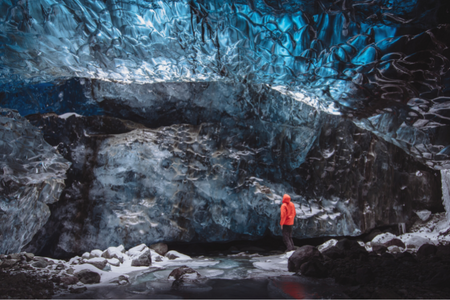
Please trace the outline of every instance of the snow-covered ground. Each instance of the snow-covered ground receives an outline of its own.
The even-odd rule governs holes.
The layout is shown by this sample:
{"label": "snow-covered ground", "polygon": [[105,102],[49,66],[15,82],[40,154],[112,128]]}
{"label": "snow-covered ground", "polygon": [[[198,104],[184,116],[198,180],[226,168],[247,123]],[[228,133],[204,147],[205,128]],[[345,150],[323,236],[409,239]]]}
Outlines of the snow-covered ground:
{"label": "snow-covered ground", "polygon": [[[173,270],[182,266],[186,266],[196,271],[204,278],[210,280],[223,280],[236,283],[247,281],[247,285],[263,280],[271,282],[264,287],[271,286],[273,290],[280,290],[273,287],[279,278],[284,278],[281,284],[285,285],[290,280],[310,280],[296,276],[291,276],[295,273],[287,271],[288,258],[292,255],[293,251],[281,254],[266,256],[242,252],[237,254],[209,257],[205,256],[191,257],[173,250],[162,255],[142,244],[126,251],[122,247],[111,247],[103,251],[97,249],[85,254],[81,257],[74,257],[69,262],[47,258],[55,262],[53,269],[56,270],[56,266],[63,264],[65,268],[60,271],[60,275],[65,274],[75,274],[82,270],[87,269],[100,274],[100,282],[95,284],[84,284],[79,282],[55,295],[54,298],[118,298],[135,296],[144,297],[156,296],[179,297],[173,293],[174,276],[169,276]],[[404,243],[405,247],[389,246],[387,251],[392,253],[408,251],[415,252],[425,243],[438,245],[450,243],[450,226],[445,213],[425,215],[423,220],[417,222],[408,232],[398,236],[388,233],[379,234],[371,241],[366,243],[360,242],[368,251],[372,251],[372,245],[386,243],[394,238],[399,239]],[[150,266],[132,266],[133,261],[146,251],[150,251],[152,262]],[[196,292],[212,289],[211,285],[196,285],[184,288],[183,293]],[[332,246],[338,241],[330,240],[317,248],[322,252]],[[106,265],[102,270],[93,265],[106,260]],[[332,287],[333,283],[322,280],[320,284]],[[320,280],[313,280],[305,285],[317,284]],[[78,289],[79,293],[73,294]],[[241,285],[240,289],[245,290]]]}

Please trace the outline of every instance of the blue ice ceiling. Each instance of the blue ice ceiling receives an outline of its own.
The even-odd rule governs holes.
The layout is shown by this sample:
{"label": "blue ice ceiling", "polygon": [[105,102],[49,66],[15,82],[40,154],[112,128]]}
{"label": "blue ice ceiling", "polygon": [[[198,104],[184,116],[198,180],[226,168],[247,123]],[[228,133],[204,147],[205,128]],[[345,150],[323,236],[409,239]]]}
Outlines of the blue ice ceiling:
{"label": "blue ice ceiling", "polygon": [[218,81],[268,85],[272,89],[330,114],[342,114],[354,120],[355,124],[374,133],[434,168],[449,168],[450,140],[449,136],[450,98],[449,2],[444,0],[396,0],[278,1],[274,0],[222,1],[157,1],[143,0],[131,1],[109,0],[102,1],[80,0],[1,0],[0,5],[0,68],[0,106],[18,109],[22,114],[75,111],[85,115],[103,113],[90,89],[91,81],[148,84],[163,82],[207,82]]}

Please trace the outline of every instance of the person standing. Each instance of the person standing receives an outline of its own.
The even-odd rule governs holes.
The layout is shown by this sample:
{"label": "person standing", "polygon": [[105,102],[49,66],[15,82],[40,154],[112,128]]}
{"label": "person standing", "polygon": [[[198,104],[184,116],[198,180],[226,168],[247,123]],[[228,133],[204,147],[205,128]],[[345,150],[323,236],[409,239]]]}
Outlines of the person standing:
{"label": "person standing", "polygon": [[295,207],[291,200],[289,195],[285,194],[283,197],[281,208],[280,207],[281,213],[281,218],[280,223],[283,237],[283,241],[287,248],[287,251],[291,251],[295,249],[292,237],[292,230],[296,213]]}

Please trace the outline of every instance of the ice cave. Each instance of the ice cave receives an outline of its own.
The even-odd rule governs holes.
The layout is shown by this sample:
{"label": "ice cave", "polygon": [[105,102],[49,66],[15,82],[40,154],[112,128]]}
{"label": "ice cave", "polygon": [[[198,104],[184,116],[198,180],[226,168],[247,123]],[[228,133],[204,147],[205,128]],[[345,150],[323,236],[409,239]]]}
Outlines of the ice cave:
{"label": "ice cave", "polygon": [[[450,0],[0,0],[0,232],[0,298],[450,298],[450,115]],[[289,194],[296,212],[292,233],[296,250],[286,251],[280,227],[280,208],[284,194]]]}

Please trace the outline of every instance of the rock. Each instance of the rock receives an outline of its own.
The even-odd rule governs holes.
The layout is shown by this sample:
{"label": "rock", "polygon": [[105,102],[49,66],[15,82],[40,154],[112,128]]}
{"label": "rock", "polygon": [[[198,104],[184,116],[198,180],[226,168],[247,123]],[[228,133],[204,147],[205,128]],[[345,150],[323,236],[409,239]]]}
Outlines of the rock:
{"label": "rock", "polygon": [[89,260],[84,260],[84,263],[87,263],[93,265],[99,269],[101,270],[105,269],[106,266],[108,262],[107,259],[99,257],[94,257],[96,258],[87,259]]}
{"label": "rock", "polygon": [[73,276],[65,275],[67,276],[61,276],[59,281],[65,285],[72,285],[78,283],[79,279],[77,278],[79,277]]}
{"label": "rock", "polygon": [[428,258],[429,257],[436,254],[437,250],[437,248],[435,245],[431,244],[424,244],[418,249],[417,253],[417,257],[420,259]]}
{"label": "rock", "polygon": [[32,253],[24,253],[24,255],[27,261],[29,261],[34,260],[32,259],[36,256]]}
{"label": "rock", "polygon": [[10,259],[20,260],[21,258],[21,254],[17,253],[15,253],[7,255],[7,258]]}
{"label": "rock", "polygon": [[396,299],[401,298],[393,289],[389,288],[376,288],[375,292],[374,293],[374,298],[387,299]]}
{"label": "rock", "polygon": [[421,236],[406,234],[405,234],[401,236],[401,238],[405,245],[407,249],[419,249],[422,245],[427,244],[431,244],[432,242],[427,238]]}
{"label": "rock", "polygon": [[168,253],[167,255],[166,253],[166,257],[170,259],[171,260],[173,260],[180,257],[172,253]]}
{"label": "rock", "polygon": [[427,283],[433,286],[442,288],[447,287],[448,287],[450,280],[450,275],[448,271],[449,270],[439,270],[436,275],[431,278],[431,279],[427,281]]}
{"label": "rock", "polygon": [[150,246],[150,249],[152,249],[159,254],[163,256],[168,252],[168,248],[167,244],[163,243],[157,243]]}
{"label": "rock", "polygon": [[108,263],[113,266],[119,267],[121,262],[120,263],[119,259],[115,258],[111,258],[113,259],[107,259]]}
{"label": "rock", "polygon": [[84,269],[74,274],[79,280],[80,281],[85,284],[90,284],[99,283],[101,278],[100,274],[97,273],[88,269]]}
{"label": "rock", "polygon": [[325,256],[331,259],[337,259],[345,257],[345,255],[344,251],[334,246],[332,246],[332,247],[322,252],[323,256]]}
{"label": "rock", "polygon": [[138,255],[141,252],[146,248],[149,248],[145,245],[147,244],[141,244],[130,249],[126,252],[130,257]]}
{"label": "rock", "polygon": [[378,244],[376,245],[372,245],[372,251],[376,253],[382,255],[380,254],[386,253],[388,249],[387,247],[383,245]]}
{"label": "rock", "polygon": [[172,279],[170,278],[173,277],[173,279],[177,280],[179,279],[186,274],[191,275],[188,277],[196,278],[200,278],[201,276],[198,272],[189,267],[185,265],[184,265],[180,267],[176,269],[175,269],[169,274],[168,279]]}
{"label": "rock", "polygon": [[44,260],[45,259],[42,259],[38,260],[32,264],[33,267],[40,268],[45,268],[49,265],[48,261]]}
{"label": "rock", "polygon": [[70,268],[66,270],[66,273],[71,275],[75,273],[73,272],[76,271],[72,268]]}
{"label": "rock", "polygon": [[95,249],[91,251],[89,257],[90,258],[97,258],[102,256],[103,253],[104,252],[98,249]]}
{"label": "rock", "polygon": [[317,247],[320,252],[322,253],[327,250],[335,246],[338,241],[339,240],[333,239],[331,239],[322,244]]}
{"label": "rock", "polygon": [[151,252],[149,248],[144,244],[135,247],[128,250],[128,254],[131,258],[132,259],[131,266],[150,266],[152,261],[151,258]]}
{"label": "rock", "polygon": [[359,267],[356,271],[355,275],[356,279],[356,281],[360,284],[366,284],[372,281],[374,275],[371,269],[364,267]]}
{"label": "rock", "polygon": [[84,252],[86,253],[83,253],[81,257],[84,259],[89,259],[90,257],[90,253],[88,252]]}
{"label": "rock", "polygon": [[[71,258],[68,263],[72,265],[76,265],[80,264],[80,263],[82,259],[83,258],[81,258],[77,256],[72,258]],[[87,257],[86,259],[88,259]]]}
{"label": "rock", "polygon": [[125,249],[123,245],[121,245],[117,247],[110,247],[107,249],[102,253],[102,257],[109,259],[115,258],[119,260],[122,264],[124,260],[124,255]]}
{"label": "rock", "polygon": [[385,233],[378,235],[371,240],[372,247],[377,246],[383,246],[388,247],[393,246],[397,246],[401,248],[406,248],[406,246],[402,240],[398,238],[393,234],[389,233]]}
{"label": "rock", "polygon": [[288,262],[288,270],[291,272],[296,272],[300,271],[300,268],[302,264],[314,258],[317,259],[321,259],[323,258],[321,253],[320,252],[316,247],[308,245],[306,245],[301,247],[294,251],[294,253],[289,257]]}
{"label": "rock", "polygon": [[435,255],[438,257],[450,257],[450,244],[446,245],[441,245],[437,246],[437,250]]}
{"label": "rock", "polygon": [[432,213],[431,212],[431,211],[424,209],[426,210],[414,211],[419,218],[424,222],[426,222],[430,217]]}
{"label": "rock", "polygon": [[87,287],[83,286],[73,286],[69,288],[70,293],[79,294],[85,292],[87,289]]}
{"label": "rock", "polygon": [[305,276],[311,277],[322,278],[327,277],[328,273],[326,268],[321,261],[320,261],[316,259],[312,259],[302,264],[300,268],[300,273]]}
{"label": "rock", "polygon": [[395,258],[398,260],[405,262],[416,262],[416,259],[414,255],[409,252],[405,251],[406,252],[402,252],[395,254]]}
{"label": "rock", "polygon": [[1,267],[4,268],[10,268],[17,264],[20,261],[16,259],[4,259],[2,262]]}
{"label": "rock", "polygon": [[402,252],[400,248],[398,246],[392,245],[394,246],[390,246],[387,248],[387,252],[388,252],[392,254],[394,254]]}

